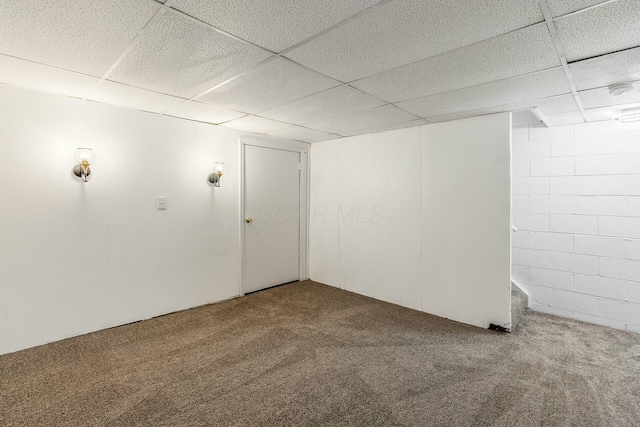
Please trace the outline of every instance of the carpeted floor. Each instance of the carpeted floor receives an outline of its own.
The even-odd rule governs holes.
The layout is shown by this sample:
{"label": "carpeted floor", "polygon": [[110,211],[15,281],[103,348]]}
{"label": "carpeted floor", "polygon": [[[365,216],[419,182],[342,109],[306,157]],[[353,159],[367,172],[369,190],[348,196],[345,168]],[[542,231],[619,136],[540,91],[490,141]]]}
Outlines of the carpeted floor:
{"label": "carpeted floor", "polygon": [[467,326],[308,281],[287,285],[229,301],[74,338],[0,357],[0,426],[309,426],[313,425],[370,426],[640,426],[640,336],[527,311],[514,334],[498,333]]}

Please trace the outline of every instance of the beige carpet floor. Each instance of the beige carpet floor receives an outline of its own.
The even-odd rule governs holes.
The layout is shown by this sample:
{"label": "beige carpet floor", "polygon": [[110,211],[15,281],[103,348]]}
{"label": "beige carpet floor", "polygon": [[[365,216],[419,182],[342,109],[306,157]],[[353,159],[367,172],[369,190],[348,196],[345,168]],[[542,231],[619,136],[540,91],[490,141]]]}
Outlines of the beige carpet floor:
{"label": "beige carpet floor", "polygon": [[640,426],[640,335],[609,329],[527,311],[513,335],[479,329],[311,282],[302,282],[278,287],[245,297],[103,331],[7,355],[0,356],[0,426],[389,426]]}

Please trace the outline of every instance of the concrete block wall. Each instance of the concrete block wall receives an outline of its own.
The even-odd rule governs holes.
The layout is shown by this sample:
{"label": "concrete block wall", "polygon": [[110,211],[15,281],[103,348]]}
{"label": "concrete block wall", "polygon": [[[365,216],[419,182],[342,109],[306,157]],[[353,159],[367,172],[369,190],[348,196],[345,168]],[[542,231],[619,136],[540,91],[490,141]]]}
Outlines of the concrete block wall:
{"label": "concrete block wall", "polygon": [[518,231],[513,234],[512,277],[529,294],[530,309],[640,333],[640,124],[622,124],[612,121],[550,128],[515,128],[512,137],[513,222]]}

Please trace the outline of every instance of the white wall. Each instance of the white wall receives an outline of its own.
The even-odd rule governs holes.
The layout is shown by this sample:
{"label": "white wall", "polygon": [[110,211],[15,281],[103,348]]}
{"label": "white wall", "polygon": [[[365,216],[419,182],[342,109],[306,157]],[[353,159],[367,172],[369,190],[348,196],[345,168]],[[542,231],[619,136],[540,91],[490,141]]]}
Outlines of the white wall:
{"label": "white wall", "polygon": [[513,142],[513,209],[514,225],[520,230],[513,236],[513,277],[529,294],[532,309],[589,322],[640,332],[640,124],[597,123],[551,128],[514,129]]}
{"label": "white wall", "polygon": [[311,145],[310,276],[314,280],[368,296],[482,327],[488,327],[489,323],[509,325],[510,316],[510,114],[503,114],[447,123],[397,130],[318,143]]}
{"label": "white wall", "polygon": [[[48,95],[0,85],[0,354],[240,295],[240,224],[239,219],[240,133],[228,129],[53,95]],[[71,174],[74,149],[79,146],[93,147],[97,156],[89,183],[83,184]],[[205,181],[215,161],[225,161],[225,171],[220,188],[213,188]],[[156,211],[156,196],[168,196],[168,211]]]}

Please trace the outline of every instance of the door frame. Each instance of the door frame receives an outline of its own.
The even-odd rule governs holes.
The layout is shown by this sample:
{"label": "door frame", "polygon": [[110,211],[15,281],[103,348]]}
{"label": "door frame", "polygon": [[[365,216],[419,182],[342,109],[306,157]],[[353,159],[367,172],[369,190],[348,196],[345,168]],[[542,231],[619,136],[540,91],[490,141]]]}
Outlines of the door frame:
{"label": "door frame", "polygon": [[240,136],[240,186],[239,209],[241,268],[241,283],[240,296],[245,295],[245,269],[246,265],[245,258],[245,220],[246,216],[245,209],[245,180],[246,176],[245,161],[245,146],[251,146],[300,153],[299,206],[300,211],[299,222],[299,247],[298,280],[308,280],[309,222],[309,213],[308,209],[309,203],[309,143],[271,138],[267,136]]}

